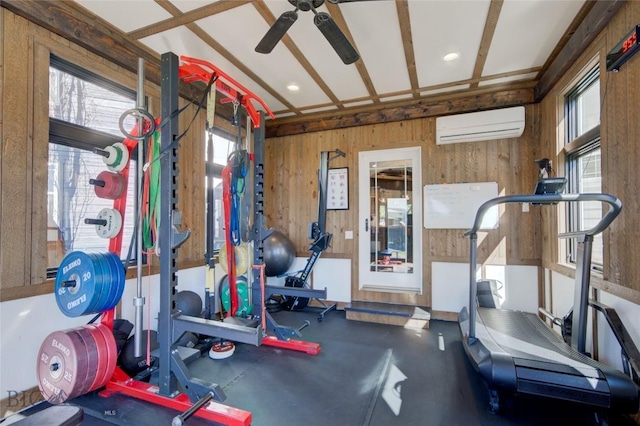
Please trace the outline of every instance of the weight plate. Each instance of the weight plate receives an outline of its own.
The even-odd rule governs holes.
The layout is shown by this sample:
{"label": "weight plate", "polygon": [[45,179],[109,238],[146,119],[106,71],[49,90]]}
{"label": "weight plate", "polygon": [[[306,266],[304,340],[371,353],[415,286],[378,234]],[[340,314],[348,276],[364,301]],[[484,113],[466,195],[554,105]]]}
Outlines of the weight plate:
{"label": "weight plate", "polygon": [[64,331],[57,331],[48,335],[43,342],[38,353],[37,369],[38,385],[44,398],[51,403],[56,404],[62,403],[78,395],[78,389],[84,385],[83,379],[88,365],[88,356],[81,339],[77,333],[71,333]]}
{"label": "weight plate", "polygon": [[78,339],[77,348],[78,353],[83,353],[78,357],[86,360],[85,365],[78,365],[78,369],[76,373],[79,376],[75,387],[73,396],[75,397],[85,394],[92,383],[94,379],[95,370],[91,364],[91,358],[96,356],[91,354],[83,337],[76,329],[66,330],[66,334],[73,336]]}
{"label": "weight plate", "polygon": [[[92,257],[80,251],[74,251],[67,254],[60,265],[56,277],[55,287],[56,301],[60,310],[67,316],[72,317],[77,317],[91,312],[90,307],[95,302],[94,297],[98,297],[101,290],[101,286],[96,286],[96,269]],[[64,286],[68,282],[75,282],[75,286],[71,287]]]}
{"label": "weight plate", "polygon": [[93,310],[93,312],[98,313],[108,310],[107,307],[112,296],[111,281],[111,271],[110,266],[104,259],[104,253],[92,253],[96,267],[100,272],[99,278],[96,281],[100,283],[102,289],[100,297]]}
{"label": "weight plate", "polygon": [[[247,283],[247,279],[243,276],[236,277],[236,288],[240,305],[236,310],[236,316],[244,316],[250,314],[252,310],[252,306],[249,300],[249,291]],[[220,287],[222,305],[228,313],[230,309],[230,292],[228,280],[228,275],[222,279]]]}
{"label": "weight plate", "polygon": [[104,338],[106,351],[107,356],[105,361],[106,365],[106,373],[103,380],[96,389],[102,387],[110,380],[114,373],[117,361],[117,349],[114,336],[112,330],[104,324],[97,324],[95,327],[101,332]]}
{"label": "weight plate", "polygon": [[80,335],[85,346],[88,357],[88,364],[85,385],[80,391],[80,395],[84,395],[91,390],[97,376],[98,358],[99,357],[96,343],[94,337],[88,330],[83,327],[79,327],[72,329]]}
{"label": "weight plate", "polygon": [[91,386],[89,392],[101,388],[106,382],[105,377],[107,376],[108,366],[107,360],[108,356],[108,348],[105,339],[103,335],[94,324],[90,325],[84,325],[85,328],[92,336],[96,345],[96,352],[98,356],[95,378]]}
{"label": "weight plate", "polygon": [[95,270],[95,278],[94,280],[96,288],[96,293],[94,302],[90,305],[87,314],[92,314],[102,312],[101,307],[104,302],[104,300],[108,295],[108,290],[105,275],[108,273],[100,262],[98,253],[86,253],[93,262]]}
{"label": "weight plate", "polygon": [[105,148],[105,149],[109,154],[109,158],[103,157],[103,160],[107,166],[108,169],[115,172],[121,172],[127,166],[129,159],[129,152],[126,146],[123,143],[119,142]]}
{"label": "weight plate", "polygon": [[122,217],[119,211],[115,209],[111,208],[104,208],[97,214],[97,219],[106,221],[106,225],[95,225],[95,229],[98,236],[102,238],[108,239],[116,237],[119,234],[122,227]]}
{"label": "weight plate", "polygon": [[120,174],[107,171],[103,171],[96,176],[96,180],[104,182],[104,186],[94,185],[94,189],[96,194],[99,198],[115,200],[121,196],[124,190],[124,177]]}
{"label": "weight plate", "polygon": [[233,355],[235,351],[235,346],[233,342],[227,341],[221,341],[223,342],[216,343],[212,346],[209,352],[209,357],[212,359],[225,359]]}
{"label": "weight plate", "polygon": [[111,252],[103,253],[103,255],[105,264],[109,267],[110,273],[108,283],[110,290],[110,294],[111,296],[108,302],[105,310],[113,309],[119,302],[125,289],[125,272],[121,261],[117,255]]}
{"label": "weight plate", "polygon": [[[234,246],[235,259],[236,267],[236,276],[240,276],[246,274],[248,270],[248,253],[249,247],[248,243],[243,242],[238,246]],[[226,274],[228,268],[227,259],[227,255],[226,242],[220,248],[219,253],[219,257],[218,264]]]}

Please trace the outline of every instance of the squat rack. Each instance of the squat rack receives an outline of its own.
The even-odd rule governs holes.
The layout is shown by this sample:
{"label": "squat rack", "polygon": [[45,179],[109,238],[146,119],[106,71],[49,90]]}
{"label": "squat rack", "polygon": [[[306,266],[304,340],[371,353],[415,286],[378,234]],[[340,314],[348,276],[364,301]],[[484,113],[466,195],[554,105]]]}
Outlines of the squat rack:
{"label": "squat rack", "polygon": [[[264,309],[264,286],[263,277],[264,253],[263,241],[273,231],[265,227],[264,204],[264,112],[256,111],[249,100],[256,98],[272,117],[272,113],[261,100],[229,77],[225,76],[233,85],[247,92],[246,96],[224,83],[216,81],[216,89],[239,102],[249,111],[255,131],[254,144],[254,208],[251,238],[254,243],[254,264],[252,282],[252,303],[256,314],[251,322],[235,318],[231,321],[218,321],[183,315],[177,309],[177,269],[178,248],[188,239],[189,231],[180,232],[181,214],[177,208],[178,198],[178,121],[179,81],[181,77],[187,81],[211,81],[212,74],[220,71],[207,62],[185,58],[187,65],[181,69],[178,56],[170,52],[161,56],[161,114],[164,123],[161,130],[160,181],[160,226],[159,230],[160,264],[160,303],[158,320],[159,366],[158,387],[132,379],[118,367],[105,388],[104,397],[116,392],[184,412],[174,420],[180,423],[193,414],[221,424],[247,426],[251,424],[251,413],[221,404],[213,400],[223,401],[226,397],[219,385],[192,376],[179,353],[176,342],[186,331],[257,346],[263,344],[315,354],[320,352],[320,344],[293,339],[301,336],[299,330],[279,325]],[[292,296],[313,297],[326,297],[326,290],[287,289]],[[108,324],[113,322],[113,310],[102,319]],[[202,65],[212,68],[213,72],[207,72]],[[267,331],[273,332],[274,336],[266,335]]]}

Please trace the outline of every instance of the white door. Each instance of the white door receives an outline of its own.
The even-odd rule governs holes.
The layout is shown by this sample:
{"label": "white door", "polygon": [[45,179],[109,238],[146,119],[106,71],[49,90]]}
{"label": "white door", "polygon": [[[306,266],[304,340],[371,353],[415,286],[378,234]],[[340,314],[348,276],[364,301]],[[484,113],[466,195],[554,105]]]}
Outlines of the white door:
{"label": "white door", "polygon": [[422,293],[422,248],[421,151],[420,147],[359,152],[359,289],[369,290]]}

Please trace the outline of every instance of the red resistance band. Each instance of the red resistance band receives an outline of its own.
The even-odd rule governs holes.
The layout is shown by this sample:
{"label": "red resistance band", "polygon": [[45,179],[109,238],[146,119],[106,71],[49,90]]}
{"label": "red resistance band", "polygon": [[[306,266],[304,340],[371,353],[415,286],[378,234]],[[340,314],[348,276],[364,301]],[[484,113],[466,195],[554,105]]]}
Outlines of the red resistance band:
{"label": "red resistance band", "polygon": [[230,308],[227,317],[236,315],[237,309],[239,305],[237,298],[236,279],[236,271],[235,248],[231,241],[231,237],[230,233],[231,229],[231,187],[231,183],[232,167],[228,166],[224,167],[222,174],[223,186],[223,203],[225,227],[225,244],[227,255],[227,263],[228,279],[230,298]]}

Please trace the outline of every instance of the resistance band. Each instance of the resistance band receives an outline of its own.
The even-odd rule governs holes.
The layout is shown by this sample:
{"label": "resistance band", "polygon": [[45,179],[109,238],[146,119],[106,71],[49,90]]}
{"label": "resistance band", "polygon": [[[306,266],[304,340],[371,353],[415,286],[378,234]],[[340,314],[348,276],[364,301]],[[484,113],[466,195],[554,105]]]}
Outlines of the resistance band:
{"label": "resistance band", "polygon": [[249,157],[246,151],[240,150],[231,154],[228,162],[231,168],[230,197],[231,195],[231,212],[229,232],[233,246],[238,246],[242,243],[240,224],[241,210],[241,199],[245,189],[245,179],[247,175],[249,167]]}
{"label": "resistance band", "polygon": [[230,298],[230,309],[226,316],[235,316],[239,305],[236,284],[235,247],[232,243],[231,238],[231,223],[232,209],[231,192],[232,168],[228,165],[224,167],[222,174],[223,186],[223,204],[225,227],[225,244],[227,252],[227,267],[229,284]]}
{"label": "resistance band", "polygon": [[143,240],[144,248],[148,254],[156,248],[157,240],[157,231],[159,228],[159,220],[160,198],[158,189],[160,182],[160,165],[150,161],[160,154],[160,131],[155,131],[152,138],[149,138],[148,143],[147,155],[149,160],[149,166],[145,172],[145,182],[143,190],[142,208],[143,222]]}

